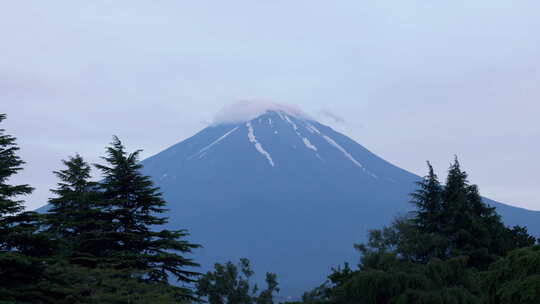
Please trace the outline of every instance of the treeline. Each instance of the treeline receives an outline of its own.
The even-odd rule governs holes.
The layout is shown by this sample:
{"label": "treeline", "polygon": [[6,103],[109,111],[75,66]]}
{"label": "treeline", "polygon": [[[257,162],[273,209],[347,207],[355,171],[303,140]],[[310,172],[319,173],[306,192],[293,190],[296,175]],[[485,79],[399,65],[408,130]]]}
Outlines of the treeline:
{"label": "treeline", "polygon": [[[169,221],[163,215],[166,204],[158,188],[154,186],[150,178],[142,174],[138,157],[140,150],[129,154],[116,136],[102,158],[103,164],[90,165],[78,154],[63,161],[64,168],[54,173],[58,180],[57,188],[51,190],[54,195],[48,202],[48,211],[44,213],[24,211],[22,196],[30,194],[33,189],[28,185],[11,185],[8,180],[21,170],[24,163],[17,154],[18,147],[13,136],[5,134],[5,130],[0,129],[0,303],[182,303],[201,302],[208,298],[210,303],[273,304],[273,296],[278,291],[276,275],[267,273],[267,288],[259,291],[256,286],[251,287],[248,280],[253,273],[247,260],[240,261],[243,277],[239,276],[236,266],[231,263],[215,265],[215,270],[203,275],[195,271],[199,265],[187,256],[200,245],[185,240],[189,233],[185,230],[168,230],[159,228]],[[100,172],[99,182],[92,181],[92,166]],[[0,115],[0,124],[7,116]]]}
{"label": "treeline", "polygon": [[[91,181],[91,166],[78,154],[64,161],[64,169],[54,172],[59,181],[53,192],[56,196],[49,200],[50,208],[47,213],[24,212],[20,196],[30,194],[33,189],[27,185],[8,185],[8,179],[21,170],[22,161],[16,154],[18,148],[13,137],[1,130],[0,139],[0,302],[5,303],[172,303],[194,299],[193,291],[181,285],[193,282],[198,274],[190,269],[199,265],[185,256],[200,245],[186,241],[187,232],[183,230],[171,230],[155,229],[168,222],[161,214],[166,211],[164,201],[158,188],[154,187],[150,178],[140,173],[141,166],[138,162],[139,150],[129,154],[116,136],[103,157],[104,164],[94,166],[101,174],[99,183]],[[0,121],[5,119],[5,115],[0,115]],[[168,282],[180,282],[175,285]]]}
{"label": "treeline", "polygon": [[444,186],[440,183],[429,162],[429,173],[418,185],[418,190],[411,195],[416,210],[408,215],[397,218],[390,226],[370,231],[368,242],[354,245],[361,255],[358,267],[354,270],[347,264],[334,270],[324,285],[304,294],[302,301],[296,303],[325,304],[379,304],[394,303],[398,304],[429,303],[455,304],[462,303],[510,304],[540,303],[540,246],[535,245],[536,239],[528,233],[525,227],[505,227],[495,209],[486,205],[481,198],[477,186],[470,184],[457,159],[450,168]]}

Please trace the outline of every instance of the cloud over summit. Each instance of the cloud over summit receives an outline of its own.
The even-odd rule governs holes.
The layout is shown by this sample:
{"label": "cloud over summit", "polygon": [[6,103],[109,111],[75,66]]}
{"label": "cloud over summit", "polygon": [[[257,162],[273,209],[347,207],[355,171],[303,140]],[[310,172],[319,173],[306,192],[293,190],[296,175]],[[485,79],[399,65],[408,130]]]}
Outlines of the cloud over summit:
{"label": "cloud over summit", "polygon": [[243,100],[232,103],[226,106],[217,113],[213,122],[215,124],[222,124],[246,122],[251,120],[269,111],[281,111],[294,116],[308,118],[308,116],[301,110],[297,107],[292,105],[269,101],[261,100]]}

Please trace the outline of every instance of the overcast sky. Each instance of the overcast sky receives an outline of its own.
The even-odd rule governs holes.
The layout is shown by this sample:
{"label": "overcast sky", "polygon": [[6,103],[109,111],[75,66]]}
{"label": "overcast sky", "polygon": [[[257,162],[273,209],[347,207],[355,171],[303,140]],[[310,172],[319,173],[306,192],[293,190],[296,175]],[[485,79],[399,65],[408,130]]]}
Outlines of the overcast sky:
{"label": "overcast sky", "polygon": [[224,1],[72,1],[22,1],[2,1],[0,7],[0,111],[10,115],[3,127],[18,138],[26,168],[14,181],[28,183],[37,188],[26,204],[30,209],[43,205],[56,181],[51,172],[60,168],[61,159],[78,152],[92,162],[97,162],[114,133],[131,149],[142,148],[146,158],[204,128],[222,107],[239,99],[261,99],[293,104],[325,123],[343,132],[390,162],[420,175],[425,173],[425,161],[430,159],[442,176],[454,155],[458,155],[472,182],[478,184],[483,195],[513,205],[540,210],[540,17],[540,1],[455,0],[451,1],[357,1],[232,0]]}

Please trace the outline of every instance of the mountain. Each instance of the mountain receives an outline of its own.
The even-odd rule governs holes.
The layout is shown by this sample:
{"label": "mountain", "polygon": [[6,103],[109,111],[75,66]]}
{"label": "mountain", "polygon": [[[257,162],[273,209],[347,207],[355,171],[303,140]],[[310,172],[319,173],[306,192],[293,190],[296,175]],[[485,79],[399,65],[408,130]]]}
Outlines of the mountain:
{"label": "mountain", "polygon": [[[261,277],[267,271],[276,272],[282,289],[281,296],[295,296],[322,283],[333,267],[345,261],[356,263],[359,257],[352,245],[365,239],[367,231],[389,223],[395,216],[411,210],[408,194],[415,190],[415,183],[420,177],[397,167],[375,155],[348,137],[299,113],[286,108],[270,107],[248,118],[225,121],[209,126],[195,135],[143,161],[145,173],[151,175],[169,203],[170,228],[189,228],[192,241],[202,244],[204,248],[197,251],[193,257],[208,271],[214,262],[236,261],[241,257],[248,257]],[[500,212],[508,225],[526,225],[535,236],[540,233],[540,213],[486,200]]]}

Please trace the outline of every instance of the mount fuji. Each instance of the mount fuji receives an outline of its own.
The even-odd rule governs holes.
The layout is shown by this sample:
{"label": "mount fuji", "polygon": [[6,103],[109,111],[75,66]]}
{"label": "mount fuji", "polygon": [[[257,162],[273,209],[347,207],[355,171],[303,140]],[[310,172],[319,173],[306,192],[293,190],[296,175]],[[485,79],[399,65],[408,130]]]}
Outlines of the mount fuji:
{"label": "mount fuji", "polygon": [[[236,261],[241,257],[250,258],[260,276],[267,271],[277,273],[282,290],[281,296],[299,296],[302,292],[321,284],[332,268],[345,261],[356,263],[359,255],[353,249],[353,243],[365,240],[367,231],[390,223],[395,216],[412,210],[408,194],[415,190],[415,183],[420,177],[397,167],[382,159],[351,139],[291,108],[271,105],[233,117],[229,115],[191,137],[143,161],[144,173],[150,175],[161,189],[169,205],[169,228],[187,228],[191,234],[190,239],[205,246],[194,253],[193,258],[202,265],[202,271],[210,270],[214,262]],[[540,234],[540,212],[526,210],[487,200],[490,205],[495,206],[507,225],[526,225],[534,235]]]}

